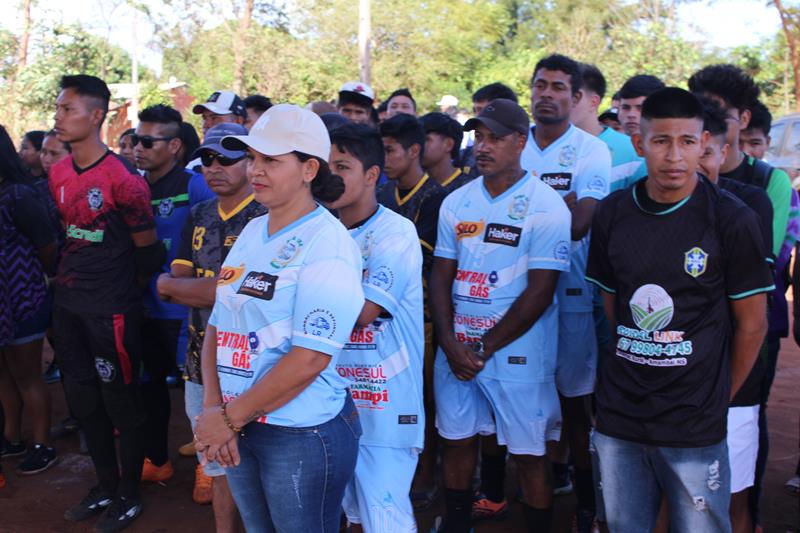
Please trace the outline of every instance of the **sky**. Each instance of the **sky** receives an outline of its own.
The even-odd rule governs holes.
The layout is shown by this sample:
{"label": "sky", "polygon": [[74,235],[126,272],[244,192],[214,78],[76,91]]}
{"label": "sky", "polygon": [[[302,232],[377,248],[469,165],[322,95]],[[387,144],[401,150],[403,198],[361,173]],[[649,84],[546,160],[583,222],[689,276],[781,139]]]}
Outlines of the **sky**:
{"label": "sky", "polygon": [[[781,30],[776,8],[767,5],[767,0],[701,0],[681,4],[678,9],[680,29],[684,37],[694,40],[705,40],[716,47],[728,48],[740,45],[753,45]],[[45,18],[52,21],[60,21],[68,23],[79,22],[95,33],[108,38],[114,43],[132,53],[134,49],[133,12],[123,0],[70,0],[70,2],[40,2],[34,13],[34,20]],[[138,57],[140,62],[160,74],[161,60],[159,52],[146,48],[147,39],[152,29],[141,15],[136,25],[138,37]],[[18,17],[1,17],[0,26],[18,32],[21,22]],[[147,4],[158,5],[158,0],[147,0]],[[0,0],[1,5],[10,0]]]}

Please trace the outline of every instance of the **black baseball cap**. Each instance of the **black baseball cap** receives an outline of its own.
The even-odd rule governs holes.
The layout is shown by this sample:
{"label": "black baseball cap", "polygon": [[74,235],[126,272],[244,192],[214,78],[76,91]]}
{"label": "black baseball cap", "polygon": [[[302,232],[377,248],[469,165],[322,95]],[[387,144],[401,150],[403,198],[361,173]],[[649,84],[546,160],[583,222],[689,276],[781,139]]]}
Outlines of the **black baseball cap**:
{"label": "black baseball cap", "polygon": [[503,137],[515,132],[526,135],[530,124],[529,118],[525,110],[515,102],[510,99],[499,98],[492,101],[482,110],[478,116],[467,121],[464,126],[464,131],[470,131],[476,129],[479,124],[483,124],[496,136]]}

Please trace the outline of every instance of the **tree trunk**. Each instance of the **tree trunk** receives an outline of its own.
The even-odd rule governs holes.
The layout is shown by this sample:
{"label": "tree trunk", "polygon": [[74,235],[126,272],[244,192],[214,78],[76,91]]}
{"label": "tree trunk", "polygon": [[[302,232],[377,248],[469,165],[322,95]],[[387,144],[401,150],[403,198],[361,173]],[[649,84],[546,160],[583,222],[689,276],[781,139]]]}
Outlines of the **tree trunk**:
{"label": "tree trunk", "polygon": [[790,62],[792,66],[794,94],[795,100],[795,110],[800,112],[800,36],[798,33],[800,26],[798,13],[792,12],[783,4],[782,0],[774,0],[773,2],[779,13],[784,34],[787,44]]}
{"label": "tree trunk", "polygon": [[27,64],[29,43],[31,26],[31,14],[32,0],[24,0],[22,8],[23,14],[23,21],[22,32],[17,57],[17,62],[16,77],[19,77]]}
{"label": "tree trunk", "polygon": [[244,72],[245,60],[246,42],[249,32],[254,6],[254,0],[246,0],[243,13],[242,13],[237,34],[234,39],[235,43],[234,48],[234,59],[235,65],[233,85],[233,90],[237,95],[244,96],[242,92],[244,88]]}
{"label": "tree trunk", "polygon": [[360,0],[359,5],[359,24],[358,39],[359,59],[360,81],[366,84],[371,84],[371,54],[370,50],[371,36],[371,0]]}

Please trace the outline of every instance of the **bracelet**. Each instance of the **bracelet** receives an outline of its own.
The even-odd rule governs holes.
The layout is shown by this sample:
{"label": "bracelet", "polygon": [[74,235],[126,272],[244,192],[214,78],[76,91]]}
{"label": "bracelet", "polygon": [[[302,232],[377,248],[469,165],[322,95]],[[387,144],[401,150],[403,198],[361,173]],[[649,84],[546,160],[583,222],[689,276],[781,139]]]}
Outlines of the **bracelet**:
{"label": "bracelet", "polygon": [[227,408],[228,402],[223,402],[221,405],[221,411],[223,419],[226,425],[235,433],[241,435],[239,436],[244,436],[244,432],[241,427],[237,427],[231,422],[227,412]]}

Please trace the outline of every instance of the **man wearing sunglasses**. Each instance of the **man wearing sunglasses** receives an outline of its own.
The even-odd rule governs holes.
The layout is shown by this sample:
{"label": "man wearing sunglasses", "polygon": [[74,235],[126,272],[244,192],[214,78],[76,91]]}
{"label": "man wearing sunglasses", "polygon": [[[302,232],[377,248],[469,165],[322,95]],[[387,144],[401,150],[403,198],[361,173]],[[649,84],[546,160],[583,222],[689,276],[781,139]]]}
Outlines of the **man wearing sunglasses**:
{"label": "man wearing sunglasses", "polygon": [[[171,273],[162,273],[158,280],[159,295],[165,299],[190,306],[189,323],[189,342],[186,354],[185,404],[190,423],[194,424],[194,419],[202,410],[203,391],[200,358],[205,328],[214,303],[217,277],[222,264],[238,235],[250,220],[265,213],[265,208],[255,201],[246,174],[245,152],[228,150],[219,144],[226,135],[246,135],[247,130],[239,124],[220,124],[209,130],[203,143],[191,156],[200,158],[206,183],[218,197],[199,204],[192,208],[183,228],[183,235],[175,257],[171,264]],[[198,503],[212,501],[217,532],[235,531],[236,510],[223,470],[216,462],[196,467],[195,485],[192,498]]]}
{"label": "man wearing sunglasses", "polygon": [[[192,206],[214,196],[200,175],[184,168],[178,156],[182,143],[179,137],[182,119],[180,113],[167,105],[154,105],[139,112],[139,123],[132,138],[136,165],[142,171],[149,186],[152,199],[151,203],[158,237],[167,250],[167,258],[160,272],[167,272],[180,244],[181,231]],[[185,354],[187,307],[161,300],[156,289],[157,273],[151,278],[144,298],[145,314],[141,330],[144,345],[143,364],[147,375],[142,384],[143,396],[148,418],[146,432],[146,456],[141,477],[143,481],[164,482],[173,476],[173,468],[168,458],[167,437],[171,406],[166,377],[175,369],[177,354]]]}

